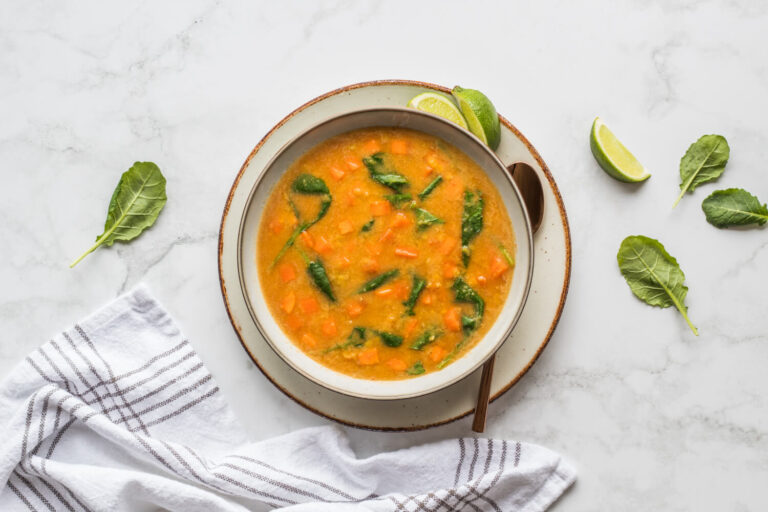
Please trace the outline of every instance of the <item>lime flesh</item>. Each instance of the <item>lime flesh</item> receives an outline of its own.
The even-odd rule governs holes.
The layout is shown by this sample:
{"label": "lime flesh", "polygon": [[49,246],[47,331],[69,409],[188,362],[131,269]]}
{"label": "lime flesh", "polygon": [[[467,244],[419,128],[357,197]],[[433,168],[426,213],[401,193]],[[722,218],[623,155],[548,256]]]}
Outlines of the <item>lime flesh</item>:
{"label": "lime flesh", "polygon": [[626,182],[642,182],[651,176],[648,171],[636,158],[615,136],[603,123],[598,116],[593,123],[590,136],[590,147],[597,162],[605,172],[615,179]]}
{"label": "lime flesh", "polygon": [[460,126],[465,129],[469,129],[465,118],[450,98],[443,94],[432,92],[426,92],[416,96],[410,100],[407,106],[422,111],[440,116]]}
{"label": "lime flesh", "polygon": [[467,89],[457,86],[453,88],[452,93],[457,102],[462,113],[466,119],[469,126],[469,130],[479,138],[493,150],[497,148],[500,142],[501,132],[499,117],[493,104],[484,94],[477,90],[471,89]]}

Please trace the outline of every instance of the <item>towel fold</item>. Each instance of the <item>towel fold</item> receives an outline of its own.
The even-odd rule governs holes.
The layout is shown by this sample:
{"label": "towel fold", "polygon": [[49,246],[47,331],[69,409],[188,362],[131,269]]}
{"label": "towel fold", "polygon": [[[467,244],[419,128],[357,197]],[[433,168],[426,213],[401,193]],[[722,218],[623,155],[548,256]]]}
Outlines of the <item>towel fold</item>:
{"label": "towel fold", "polygon": [[0,386],[0,510],[66,511],[154,511],[159,509],[188,512],[267,510],[328,512],[357,510],[380,511],[543,511],[573,483],[576,473],[558,454],[536,445],[511,441],[474,438],[452,439],[358,460],[340,428],[333,426],[306,429],[265,441],[250,442],[222,397],[217,384],[171,318],[144,287],[138,287],[46,343],[17,366]]}

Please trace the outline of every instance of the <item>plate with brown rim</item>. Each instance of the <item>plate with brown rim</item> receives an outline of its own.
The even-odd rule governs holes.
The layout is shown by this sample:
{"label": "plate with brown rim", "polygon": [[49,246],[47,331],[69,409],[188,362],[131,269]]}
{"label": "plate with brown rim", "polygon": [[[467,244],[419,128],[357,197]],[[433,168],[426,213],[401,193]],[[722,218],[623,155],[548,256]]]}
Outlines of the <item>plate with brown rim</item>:
{"label": "plate with brown rim", "polygon": [[[286,363],[263,338],[250,312],[245,291],[238,270],[239,232],[252,190],[269,161],[287,142],[324,119],[350,111],[373,107],[403,106],[416,94],[429,90],[449,92],[445,87],[421,82],[388,80],[350,85],[327,93],[301,106],[277,124],[256,146],[246,160],[236,177],[225,206],[219,235],[219,273],[223,297],[232,324],[245,350],[266,377],[286,395],[311,411],[341,423],[356,427],[384,430],[416,430],[443,424],[468,415],[474,408],[479,380],[479,370],[462,380],[429,395],[384,402],[345,395],[332,391],[309,380]],[[494,400],[514,385],[534,363],[547,344],[559,319],[567,293],[570,276],[570,235],[564,206],[552,174],[534,148],[513,125],[501,116],[502,138],[496,154],[505,165],[520,162],[528,163],[537,171],[544,186],[545,215],[540,229],[534,237],[535,264],[528,301],[513,332],[498,351],[491,395]]]}

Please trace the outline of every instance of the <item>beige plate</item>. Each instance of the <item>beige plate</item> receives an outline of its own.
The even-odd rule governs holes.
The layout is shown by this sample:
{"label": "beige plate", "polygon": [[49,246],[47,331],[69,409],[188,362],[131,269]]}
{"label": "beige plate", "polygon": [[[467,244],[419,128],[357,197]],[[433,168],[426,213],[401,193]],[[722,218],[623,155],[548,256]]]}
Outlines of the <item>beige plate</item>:
{"label": "beige plate", "polygon": [[[311,411],[351,426],[384,430],[414,430],[440,425],[460,418],[472,412],[479,382],[480,369],[463,380],[432,394],[415,398],[385,402],[345,396],[315,384],[295,371],[278,356],[260,334],[250,314],[238,274],[238,232],[251,189],[267,163],[284,144],[308,128],[329,117],[353,110],[377,106],[403,106],[415,95],[426,90],[450,91],[437,85],[408,81],[378,81],[352,85],[328,93],[309,102],[290,114],[273,128],[254,148],[236,177],[223,212],[219,241],[219,269],[222,292],[230,319],[246,351],[268,379],[284,393]],[[503,163],[526,162],[539,172],[544,186],[545,213],[541,228],[534,237],[535,264],[529,298],[517,325],[510,337],[497,353],[492,390],[492,400],[504,393],[531,367],[551,337],[561,313],[570,280],[570,236],[564,205],[552,176],[537,152],[515,127],[503,118],[501,143],[496,152]]]}

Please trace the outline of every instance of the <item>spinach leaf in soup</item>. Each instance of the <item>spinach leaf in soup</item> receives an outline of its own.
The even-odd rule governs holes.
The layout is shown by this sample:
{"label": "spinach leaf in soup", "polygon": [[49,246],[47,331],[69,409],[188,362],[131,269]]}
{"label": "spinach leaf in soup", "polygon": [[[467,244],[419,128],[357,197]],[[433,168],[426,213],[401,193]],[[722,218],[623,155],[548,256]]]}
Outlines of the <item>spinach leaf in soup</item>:
{"label": "spinach leaf in soup", "polygon": [[462,260],[465,267],[469,264],[471,252],[469,245],[472,240],[479,235],[483,228],[483,219],[484,201],[480,191],[473,192],[469,190],[465,190],[464,197],[464,206],[462,216],[461,232],[462,252]]}
{"label": "spinach leaf in soup", "polygon": [[422,350],[424,347],[433,342],[442,335],[442,331],[435,329],[429,329],[418,336],[412,343],[410,348],[414,350]]}
{"label": "spinach leaf in soup", "polygon": [[96,238],[96,243],[70,265],[70,269],[100,246],[111,246],[116,241],[127,242],[137,237],[145,230],[153,225],[167,201],[166,190],[166,180],[157,165],[151,162],[135,162],[131,168],[122,174],[109,203],[107,216],[103,233]]}
{"label": "spinach leaf in soup", "polygon": [[372,180],[395,191],[400,194],[403,188],[407,187],[409,183],[406,177],[387,166],[384,160],[384,153],[379,152],[367,157],[363,158],[363,162],[367,169]]}
{"label": "spinach leaf in soup", "polygon": [[368,232],[372,229],[375,222],[375,219],[371,219],[363,225],[360,231],[363,232]]}
{"label": "spinach leaf in soup", "polygon": [[454,292],[456,302],[474,304],[474,315],[462,315],[461,319],[464,335],[461,341],[458,342],[452,351],[441,360],[437,367],[442,368],[452,361],[463,348],[470,338],[472,333],[479,327],[483,317],[485,304],[483,298],[461,277],[457,277],[454,282],[451,288]]}
{"label": "spinach leaf in soup", "polygon": [[418,361],[417,361],[409,368],[405,371],[410,375],[420,375],[426,372],[422,362],[420,360]]}
{"label": "spinach leaf in soup", "polygon": [[416,222],[417,230],[421,231],[425,230],[431,226],[437,224],[442,224],[445,222],[426,210],[419,208],[415,207],[411,209],[415,212],[416,218]]}
{"label": "spinach leaf in soup", "polygon": [[414,316],[415,314],[413,310],[419,297],[423,291],[427,284],[426,280],[419,276],[415,275],[414,274],[412,286],[410,294],[407,300],[403,302],[403,305],[406,306],[406,310],[405,314],[410,316]]}
{"label": "spinach leaf in soup", "polygon": [[329,190],[324,180],[313,175],[304,173],[298,176],[293,182],[291,187],[293,191],[305,194],[330,194]]}
{"label": "spinach leaf in soup", "polygon": [[677,205],[687,191],[693,192],[697,186],[715,180],[723,173],[729,158],[729,146],[726,139],[720,135],[704,135],[690,146],[680,161],[680,174],[681,182],[680,187],[681,191],[673,206]]}
{"label": "spinach leaf in soup", "polygon": [[435,179],[426,186],[418,195],[419,199],[423,201],[428,195],[432,193],[435,188],[443,181],[443,177],[439,174]]}
{"label": "spinach leaf in soup", "polygon": [[688,317],[685,301],[688,289],[684,284],[685,276],[675,258],[668,253],[659,241],[645,236],[629,236],[622,241],[617,256],[619,268],[627,283],[635,296],[652,306],[666,308],[674,305],[681,314],[694,334],[698,336],[698,332]]}
{"label": "spinach leaf in soup", "polygon": [[410,194],[391,194],[383,196],[397,209],[401,208],[404,203],[411,202],[412,198]]}
{"label": "spinach leaf in soup", "polygon": [[761,204],[758,198],[745,190],[737,188],[728,189],[715,191],[703,201],[702,208],[709,223],[719,228],[725,228],[733,226],[764,225],[768,220],[768,208],[765,204]]}
{"label": "spinach leaf in soup", "polygon": [[375,331],[385,345],[395,348],[400,346],[403,342],[403,337],[395,334],[382,331]]}
{"label": "spinach leaf in soup", "polygon": [[325,216],[332,203],[332,197],[326,184],[322,179],[310,174],[305,173],[298,176],[291,185],[292,192],[304,195],[321,195],[321,200],[318,212],[313,219],[308,221],[302,220],[302,216],[296,205],[289,195],[288,201],[296,216],[299,224],[290,236],[275,258],[272,263],[272,268],[279,261],[289,248],[293,246],[296,240],[301,233],[315,224]]}
{"label": "spinach leaf in soup", "polygon": [[454,359],[460,352],[463,349],[470,337],[465,335],[455,346],[453,350],[449,353],[438,363],[437,368],[442,369]]}
{"label": "spinach leaf in soup", "polygon": [[354,327],[352,331],[345,342],[339,343],[323,350],[323,353],[328,353],[334,351],[353,347],[358,348],[362,347],[365,343],[366,339],[366,328],[357,326],[359,327]]}
{"label": "spinach leaf in soup", "polygon": [[454,293],[456,302],[474,304],[475,314],[471,316],[466,315],[462,315],[462,324],[465,334],[469,334],[472,331],[478,328],[483,317],[485,304],[483,298],[461,277],[457,277],[454,281],[451,289]]}
{"label": "spinach leaf in soup", "polygon": [[515,264],[515,260],[508,251],[505,246],[500,243],[498,245],[499,249],[502,254],[504,258],[510,266],[514,266]]}
{"label": "spinach leaf in soup", "polygon": [[316,287],[328,297],[333,302],[337,301],[333,293],[331,284],[325,268],[321,260],[317,259],[308,263],[307,270],[309,275]]}
{"label": "spinach leaf in soup", "polygon": [[398,269],[393,269],[377,276],[364,283],[358,291],[358,294],[366,293],[376,289],[395,277],[400,274]]}

